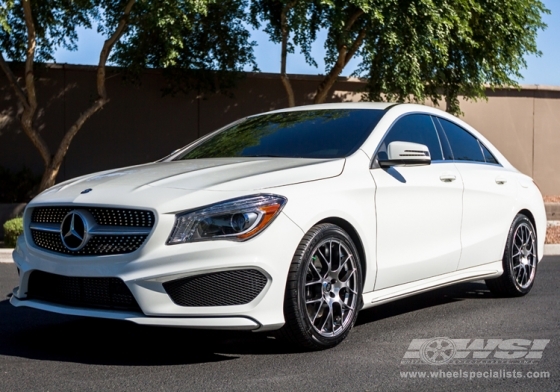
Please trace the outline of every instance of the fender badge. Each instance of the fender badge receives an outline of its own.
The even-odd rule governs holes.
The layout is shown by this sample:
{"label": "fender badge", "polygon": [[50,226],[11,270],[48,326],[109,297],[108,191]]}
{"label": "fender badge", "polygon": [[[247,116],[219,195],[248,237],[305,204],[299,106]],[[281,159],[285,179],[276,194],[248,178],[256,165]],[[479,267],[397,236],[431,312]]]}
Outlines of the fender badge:
{"label": "fender badge", "polygon": [[92,190],[92,188],[88,188],[84,190],[81,192],[81,194],[85,194],[91,192]]}

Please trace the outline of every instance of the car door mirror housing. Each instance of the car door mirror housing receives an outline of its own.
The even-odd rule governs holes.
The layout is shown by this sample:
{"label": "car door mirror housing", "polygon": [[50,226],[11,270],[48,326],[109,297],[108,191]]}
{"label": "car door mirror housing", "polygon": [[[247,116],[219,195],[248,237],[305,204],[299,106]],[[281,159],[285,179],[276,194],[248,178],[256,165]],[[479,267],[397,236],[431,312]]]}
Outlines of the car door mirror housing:
{"label": "car door mirror housing", "polygon": [[387,148],[386,159],[378,154],[378,162],[380,167],[403,166],[408,166],[429,165],[431,162],[431,158],[428,147],[426,145],[415,143],[399,141],[394,141],[389,144]]}

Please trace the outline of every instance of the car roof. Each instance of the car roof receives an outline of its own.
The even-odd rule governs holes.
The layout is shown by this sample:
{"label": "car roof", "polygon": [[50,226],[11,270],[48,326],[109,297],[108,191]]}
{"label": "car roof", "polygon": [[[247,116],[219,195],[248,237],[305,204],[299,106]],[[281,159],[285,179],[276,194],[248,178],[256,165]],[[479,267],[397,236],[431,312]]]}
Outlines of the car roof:
{"label": "car roof", "polygon": [[332,103],[318,104],[306,105],[270,111],[265,113],[257,114],[258,115],[297,111],[314,110],[337,109],[371,109],[384,110],[397,104],[393,102],[344,102],[342,103]]}

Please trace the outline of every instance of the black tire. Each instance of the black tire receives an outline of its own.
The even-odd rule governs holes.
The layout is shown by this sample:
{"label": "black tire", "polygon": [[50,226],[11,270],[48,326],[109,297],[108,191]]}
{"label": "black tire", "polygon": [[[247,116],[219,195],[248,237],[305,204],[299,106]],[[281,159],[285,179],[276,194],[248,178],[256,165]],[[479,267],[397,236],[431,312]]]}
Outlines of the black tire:
{"label": "black tire", "polygon": [[486,285],[493,294],[503,297],[516,297],[526,295],[530,291],[533,286],[536,274],[538,262],[536,232],[530,220],[524,215],[519,214],[515,218],[509,231],[503,258],[503,266],[504,272],[500,277],[486,280]]}
{"label": "black tire", "polygon": [[279,332],[280,336],[301,348],[313,350],[320,350],[334,347],[346,338],[356,320],[358,312],[362,305],[362,270],[357,249],[348,234],[338,226],[331,224],[320,224],[313,227],[302,239],[293,257],[288,276],[284,302],[284,314],[286,323]]}

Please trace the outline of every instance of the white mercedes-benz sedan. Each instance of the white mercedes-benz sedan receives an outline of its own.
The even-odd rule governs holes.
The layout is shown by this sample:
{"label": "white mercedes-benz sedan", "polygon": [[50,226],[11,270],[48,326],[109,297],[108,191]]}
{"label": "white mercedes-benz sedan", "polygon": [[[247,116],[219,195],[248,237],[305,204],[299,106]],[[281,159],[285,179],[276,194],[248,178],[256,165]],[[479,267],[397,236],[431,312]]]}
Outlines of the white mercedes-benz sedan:
{"label": "white mercedes-benz sedan", "polygon": [[278,334],[310,350],[335,346],[347,336],[361,310],[421,292],[459,282],[485,280],[490,291],[499,296],[521,296],[531,291],[544,246],[546,219],[541,193],[530,177],[518,172],[485,137],[461,120],[437,109],[413,104],[345,103],[298,107],[247,117],[201,138],[157,162],[87,175],[61,183],[39,194],[24,210],[24,231],[12,255],[20,273],[19,287],[15,288],[10,303],[60,313],[131,321],[140,324],[178,327],[264,331],[278,330]]}

